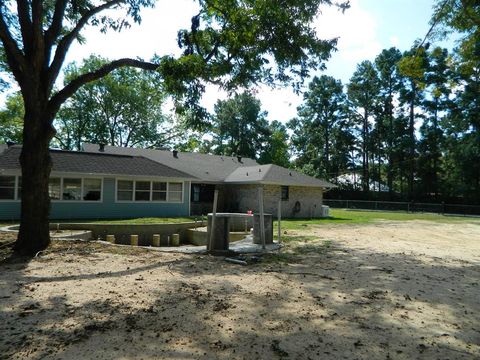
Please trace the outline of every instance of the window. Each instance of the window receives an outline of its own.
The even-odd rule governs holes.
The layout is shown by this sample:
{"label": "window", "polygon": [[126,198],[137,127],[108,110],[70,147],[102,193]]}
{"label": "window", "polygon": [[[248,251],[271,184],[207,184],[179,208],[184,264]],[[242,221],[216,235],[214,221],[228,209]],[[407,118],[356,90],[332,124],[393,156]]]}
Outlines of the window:
{"label": "window", "polygon": [[81,178],[64,178],[63,181],[63,194],[62,199],[65,200],[81,200],[82,186],[82,182]]}
{"label": "window", "polygon": [[99,201],[101,198],[101,194],[102,180],[100,179],[84,179],[83,188],[83,199],[87,201]]}
{"label": "window", "polygon": [[15,176],[0,176],[0,200],[14,200],[15,198]]}
{"label": "window", "polygon": [[117,201],[138,201],[147,202],[151,201],[160,202],[183,202],[183,183],[179,182],[171,183],[156,181],[148,181],[140,180],[142,181],[132,180],[117,180]]}
{"label": "window", "polygon": [[281,200],[283,201],[285,201],[289,200],[289,187],[287,186],[281,186]]}
{"label": "window", "polygon": [[152,201],[166,201],[167,199],[167,183],[165,182],[153,182],[152,191]]}
{"label": "window", "polygon": [[20,176],[18,177],[17,188],[17,200],[20,200],[21,199],[22,189],[22,177]]}
{"label": "window", "polygon": [[61,188],[61,179],[59,178],[50,178],[49,181],[48,189],[49,193],[49,196],[51,200],[60,200]]}
{"label": "window", "polygon": [[150,201],[151,182],[147,181],[136,181],[135,184],[135,201]]}
{"label": "window", "polygon": [[168,200],[171,202],[182,202],[183,188],[183,184],[181,183],[169,183],[168,194]]}
{"label": "window", "polygon": [[117,200],[122,201],[132,201],[133,199],[133,181],[118,180],[117,185]]}
{"label": "window", "polygon": [[196,184],[197,185],[193,185],[193,190],[192,201],[195,202],[200,202],[200,185]]}

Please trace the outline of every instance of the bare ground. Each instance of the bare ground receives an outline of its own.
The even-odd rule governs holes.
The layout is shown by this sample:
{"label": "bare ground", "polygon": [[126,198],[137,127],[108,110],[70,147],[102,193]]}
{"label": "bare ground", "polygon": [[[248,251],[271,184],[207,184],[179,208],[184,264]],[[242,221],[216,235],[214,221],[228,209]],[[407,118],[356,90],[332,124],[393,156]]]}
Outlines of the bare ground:
{"label": "bare ground", "polygon": [[27,359],[310,359],[480,359],[480,224],[444,224],[420,222],[383,222],[367,225],[325,225],[288,232],[287,244],[280,254],[265,256],[262,261],[246,266],[235,265],[210,256],[171,254],[104,246],[95,243],[57,242],[48,250],[32,260],[4,259],[0,265],[0,358]]}

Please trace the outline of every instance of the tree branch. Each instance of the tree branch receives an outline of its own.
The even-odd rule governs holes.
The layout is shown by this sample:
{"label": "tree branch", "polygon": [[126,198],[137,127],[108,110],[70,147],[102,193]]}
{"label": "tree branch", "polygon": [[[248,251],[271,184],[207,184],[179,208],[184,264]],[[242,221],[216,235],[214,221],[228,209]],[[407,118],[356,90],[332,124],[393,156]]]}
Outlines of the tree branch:
{"label": "tree branch", "polygon": [[62,104],[79,89],[82,85],[99,79],[107,75],[114,70],[123,67],[129,66],[151,71],[157,70],[158,64],[151,63],[133,59],[123,58],[111,62],[103,66],[96,70],[79,76],[68,84],[61,90],[53,96],[49,102],[49,110],[54,113],[56,113]]}
{"label": "tree branch", "polygon": [[27,0],[17,0],[17,12],[24,46],[26,53],[31,53],[31,47],[32,43],[31,39],[32,35],[32,23],[30,19],[29,10],[29,5]]}
{"label": "tree branch", "polygon": [[49,54],[51,48],[55,42],[56,38],[59,36],[62,29],[62,25],[65,12],[68,1],[66,0],[56,0],[55,5],[54,14],[49,28],[48,29],[45,34],[46,44],[46,49]]}
{"label": "tree branch", "polygon": [[0,5],[0,39],[3,45],[7,59],[8,64],[13,74],[19,85],[23,85],[25,73],[24,72],[26,69],[26,65],[25,58],[11,34],[5,21],[3,11]]}
{"label": "tree branch", "polygon": [[55,55],[49,70],[49,75],[47,80],[53,87],[53,82],[57,77],[60,71],[65,59],[67,53],[72,43],[76,39],[80,32],[90,19],[102,11],[112,7],[118,4],[125,2],[125,0],[112,0],[105,3],[86,12],[80,19],[74,29],[62,38],[59,42],[56,50]]}
{"label": "tree branch", "polygon": [[48,63],[46,63],[44,58],[45,54],[45,45],[43,33],[43,1],[39,0],[32,0],[31,10],[32,14],[32,49],[31,57],[34,68],[39,69],[46,70],[48,67]]}

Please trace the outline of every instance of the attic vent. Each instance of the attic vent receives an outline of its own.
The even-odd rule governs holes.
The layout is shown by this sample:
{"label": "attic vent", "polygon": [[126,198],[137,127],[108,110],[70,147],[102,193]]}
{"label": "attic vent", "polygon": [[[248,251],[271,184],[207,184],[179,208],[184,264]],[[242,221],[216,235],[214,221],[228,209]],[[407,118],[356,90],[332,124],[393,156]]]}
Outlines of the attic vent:
{"label": "attic vent", "polygon": [[241,156],[237,156],[237,159],[240,164],[242,161],[242,157]]}
{"label": "attic vent", "polygon": [[259,168],[259,172],[261,172],[261,168]]}
{"label": "attic vent", "polygon": [[174,150],[172,151],[173,155],[174,158],[178,158],[178,151],[176,150]]}
{"label": "attic vent", "polygon": [[105,144],[103,143],[99,143],[99,150],[100,152],[104,152],[105,150]]}

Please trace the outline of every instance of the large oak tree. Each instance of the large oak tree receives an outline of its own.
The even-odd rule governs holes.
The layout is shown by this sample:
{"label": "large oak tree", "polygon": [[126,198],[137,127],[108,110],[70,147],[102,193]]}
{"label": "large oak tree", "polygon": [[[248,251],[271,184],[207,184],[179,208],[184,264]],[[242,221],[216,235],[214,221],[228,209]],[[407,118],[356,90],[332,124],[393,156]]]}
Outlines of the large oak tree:
{"label": "large oak tree", "polygon": [[[140,22],[140,9],[154,6],[155,0],[8,0],[0,2],[0,58],[5,60],[4,67],[17,82],[23,97],[25,110],[21,159],[22,179],[21,222],[15,249],[22,254],[33,254],[49,245],[49,209],[48,180],[52,164],[48,149],[50,141],[55,135],[53,120],[61,105],[83,85],[101,78],[120,67],[131,66],[159,72],[167,91],[176,95],[179,110],[190,114],[194,124],[206,112],[197,104],[207,82],[213,82],[227,90],[262,81],[270,84],[292,82],[296,87],[302,79],[308,76],[310,70],[322,68],[336,44],[336,39],[326,40],[318,39],[312,21],[317,17],[319,5],[333,5],[333,0],[198,0],[200,12],[192,18],[191,28],[178,31],[178,44],[184,50],[180,57],[162,56],[154,63],[126,58],[118,59],[80,75],[58,90],[54,86],[71,45],[82,37],[82,31],[89,26],[105,31],[109,29],[119,31],[128,26],[129,21]],[[348,2],[337,4],[342,9],[348,8]],[[113,17],[122,11],[122,17]]]}

